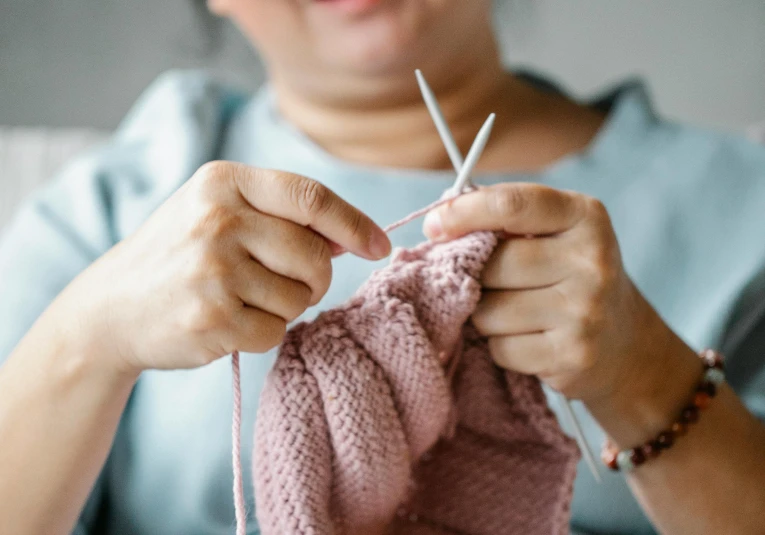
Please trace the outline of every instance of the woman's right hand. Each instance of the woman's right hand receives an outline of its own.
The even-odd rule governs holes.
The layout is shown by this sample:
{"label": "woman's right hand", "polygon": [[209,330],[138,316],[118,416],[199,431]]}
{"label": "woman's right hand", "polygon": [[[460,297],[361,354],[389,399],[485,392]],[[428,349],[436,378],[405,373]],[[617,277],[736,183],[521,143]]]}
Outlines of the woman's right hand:
{"label": "woman's right hand", "polygon": [[68,318],[77,317],[78,335],[93,337],[102,359],[113,359],[119,370],[138,373],[145,369],[171,369],[199,367],[237,350],[260,354],[281,343],[288,323],[320,300],[330,286],[332,253],[341,247],[367,259],[381,259],[390,252],[390,241],[373,221],[317,182],[294,174],[257,169],[236,163],[214,162],[202,166],[192,178],[156,211],[135,234],[124,240],[87,269],[64,291],[54,306]]}

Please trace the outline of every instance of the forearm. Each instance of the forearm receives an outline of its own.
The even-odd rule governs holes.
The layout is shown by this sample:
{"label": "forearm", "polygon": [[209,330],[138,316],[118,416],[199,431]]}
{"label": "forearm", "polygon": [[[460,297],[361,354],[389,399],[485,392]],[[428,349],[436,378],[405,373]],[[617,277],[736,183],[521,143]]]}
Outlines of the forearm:
{"label": "forearm", "polygon": [[[724,385],[695,425],[668,450],[637,468],[627,476],[633,492],[658,529],[663,533],[676,534],[761,533],[765,522],[765,511],[762,506],[765,501],[765,427],[750,413],[728,386]],[[639,445],[668,427],[676,420],[682,407],[688,404],[701,376],[701,367],[698,357],[673,334],[663,345],[668,355],[652,375],[646,372],[646,385],[636,385],[629,395],[609,404],[592,404],[589,408],[621,450]]]}
{"label": "forearm", "polygon": [[0,533],[65,534],[70,533],[108,454],[122,412],[136,378],[117,371],[110,366],[98,346],[73,323],[73,318],[51,307],[40,319],[21,342],[0,370]]}

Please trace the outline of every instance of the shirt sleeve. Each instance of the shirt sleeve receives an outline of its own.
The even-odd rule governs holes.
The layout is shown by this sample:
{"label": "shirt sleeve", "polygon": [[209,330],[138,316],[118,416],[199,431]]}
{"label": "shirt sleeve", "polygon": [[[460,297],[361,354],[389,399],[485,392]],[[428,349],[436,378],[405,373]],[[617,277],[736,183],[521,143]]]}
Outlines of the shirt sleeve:
{"label": "shirt sleeve", "polygon": [[[0,236],[0,366],[38,318],[64,288],[80,273],[115,244],[136,230],[151,213],[186,181],[200,165],[216,157],[226,120],[240,98],[201,73],[187,72],[171,72],[160,77],[143,95],[110,141],[71,163],[55,178],[24,204]],[[105,476],[101,474],[75,528],[74,535],[87,535],[94,532],[100,506],[105,495]]]}
{"label": "shirt sleeve", "polygon": [[727,358],[726,369],[727,380],[751,412],[765,423],[765,265],[759,273],[751,279],[738,297],[735,308],[729,318],[728,325],[720,346]]}
{"label": "shirt sleeve", "polygon": [[[110,198],[100,185],[98,176],[88,171],[89,162],[83,161],[73,165],[47,188],[38,192],[15,216],[0,239],[0,365],[4,361],[36,320],[67,284],[114,243],[110,232]],[[80,535],[89,534],[88,527],[95,518],[101,496],[102,481],[100,477],[89,499],[74,533]]]}

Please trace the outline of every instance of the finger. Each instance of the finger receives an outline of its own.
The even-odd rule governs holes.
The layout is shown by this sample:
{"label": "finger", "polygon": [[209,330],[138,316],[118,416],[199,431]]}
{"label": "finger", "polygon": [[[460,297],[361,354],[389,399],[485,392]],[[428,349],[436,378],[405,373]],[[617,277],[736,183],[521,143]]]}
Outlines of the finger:
{"label": "finger", "polygon": [[280,317],[259,309],[247,306],[243,306],[241,310],[235,315],[235,324],[230,335],[230,341],[228,347],[235,348],[241,351],[251,353],[264,353],[281,343],[286,333],[286,321]]}
{"label": "finger", "polygon": [[382,259],[390,253],[391,245],[387,235],[366,215],[342,199],[329,189],[318,182],[295,174],[275,171],[263,170],[243,166],[236,175],[238,188],[247,201],[258,210],[314,229],[323,236],[355,254],[370,259]]}
{"label": "finger", "polygon": [[431,212],[426,219],[424,229],[427,236],[432,239],[450,239],[481,230],[503,231],[513,235],[546,235],[564,232],[575,225],[583,215],[585,197],[571,192],[563,191],[536,184],[518,183],[507,183],[494,186],[481,188],[473,192],[465,194]]}
{"label": "finger", "polygon": [[489,337],[489,349],[495,363],[502,368],[530,375],[545,376],[550,375],[555,368],[555,349],[550,335],[545,331],[544,333],[538,333],[496,337]]}
{"label": "finger", "polygon": [[246,232],[244,232],[241,239],[246,251],[266,269],[287,278],[304,283],[311,289],[310,304],[315,304],[323,297],[330,285],[332,273],[331,252],[329,242],[312,230],[284,219],[263,214],[255,213],[247,216],[245,223]]}
{"label": "finger", "polygon": [[565,240],[558,236],[533,238],[513,237],[500,242],[482,271],[482,284],[485,289],[520,289],[541,288],[559,283],[568,276],[570,268],[565,252]]}
{"label": "finger", "polygon": [[482,298],[472,316],[473,323],[482,335],[490,336],[526,334],[540,332],[553,328],[560,323],[565,304],[560,293],[550,287],[545,289],[523,290],[495,291],[484,292]]}
{"label": "finger", "polygon": [[282,276],[271,271],[252,259],[248,259],[239,266],[235,283],[235,291],[240,299],[248,306],[257,308],[282,318],[287,322],[291,322],[301,315],[312,302],[312,289],[304,283]]}

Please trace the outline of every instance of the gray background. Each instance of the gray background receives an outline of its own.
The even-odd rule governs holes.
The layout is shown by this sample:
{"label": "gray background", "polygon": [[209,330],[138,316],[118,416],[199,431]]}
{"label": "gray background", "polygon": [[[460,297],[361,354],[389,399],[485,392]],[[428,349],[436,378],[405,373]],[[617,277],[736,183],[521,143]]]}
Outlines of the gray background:
{"label": "gray background", "polygon": [[[530,66],[562,80],[575,95],[586,96],[633,73],[647,77],[661,111],[672,117],[733,130],[765,120],[765,0],[507,0],[499,19],[506,56],[510,64]],[[244,39],[228,23],[213,22],[213,33],[202,29],[211,22],[194,10],[190,0],[66,0],[59,2],[35,0],[0,0],[0,125],[114,127],[143,88],[160,72],[171,67],[209,67],[242,86],[253,87],[263,78],[257,60]]]}

